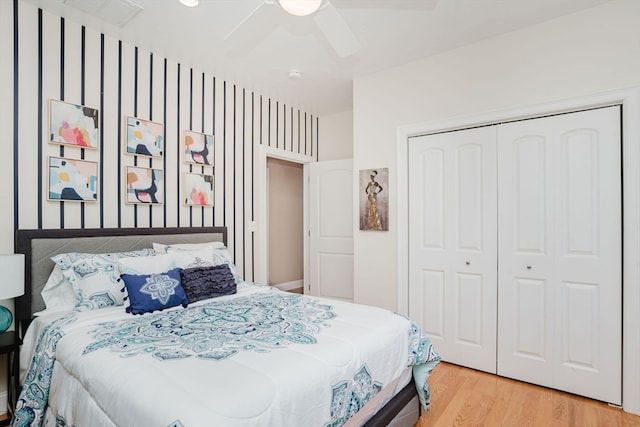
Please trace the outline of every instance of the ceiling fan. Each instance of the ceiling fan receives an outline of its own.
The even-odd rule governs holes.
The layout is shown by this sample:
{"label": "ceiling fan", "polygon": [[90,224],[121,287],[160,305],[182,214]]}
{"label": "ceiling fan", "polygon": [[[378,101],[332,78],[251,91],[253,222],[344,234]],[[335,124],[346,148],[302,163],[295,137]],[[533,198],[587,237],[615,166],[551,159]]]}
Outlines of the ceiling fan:
{"label": "ceiling fan", "polygon": [[257,34],[252,34],[252,30],[256,30],[261,24],[274,22],[279,14],[287,13],[291,15],[304,16],[309,15],[312,21],[323,35],[339,57],[345,58],[355,54],[361,48],[360,43],[338,10],[338,8],[397,9],[411,9],[430,10],[434,8],[438,0],[262,0],[257,6],[224,37],[224,41],[233,41],[237,39],[257,37]]}

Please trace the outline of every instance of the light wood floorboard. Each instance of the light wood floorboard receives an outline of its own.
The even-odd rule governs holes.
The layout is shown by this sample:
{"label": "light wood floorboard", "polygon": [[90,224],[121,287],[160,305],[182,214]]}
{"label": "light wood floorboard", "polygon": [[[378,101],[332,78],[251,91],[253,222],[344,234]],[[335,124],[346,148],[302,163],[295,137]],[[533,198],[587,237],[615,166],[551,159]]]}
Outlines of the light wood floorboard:
{"label": "light wood floorboard", "polygon": [[416,427],[482,426],[493,427],[525,427],[529,426],[560,427],[640,427],[640,417],[630,414],[601,402],[563,392],[505,378],[490,374],[442,362],[436,368],[431,375],[429,381],[432,397],[430,411],[421,415]]}

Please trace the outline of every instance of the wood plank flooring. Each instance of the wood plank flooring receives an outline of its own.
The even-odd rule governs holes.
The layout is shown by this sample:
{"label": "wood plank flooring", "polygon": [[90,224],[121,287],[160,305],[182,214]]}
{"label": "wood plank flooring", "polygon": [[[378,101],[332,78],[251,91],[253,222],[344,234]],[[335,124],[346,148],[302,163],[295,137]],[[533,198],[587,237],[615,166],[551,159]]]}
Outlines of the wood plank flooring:
{"label": "wood plank flooring", "polygon": [[640,417],[630,414],[601,402],[574,395],[505,378],[442,362],[436,368],[430,376],[430,384],[432,396],[430,411],[422,414],[415,427],[465,426],[510,427],[543,426],[548,427],[618,427],[640,427]]}

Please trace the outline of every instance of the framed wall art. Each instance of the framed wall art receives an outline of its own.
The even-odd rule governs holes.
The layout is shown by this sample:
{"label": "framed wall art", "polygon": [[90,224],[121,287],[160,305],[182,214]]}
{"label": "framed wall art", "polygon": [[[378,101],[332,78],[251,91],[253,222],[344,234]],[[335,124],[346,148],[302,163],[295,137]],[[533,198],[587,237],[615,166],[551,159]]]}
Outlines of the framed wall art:
{"label": "framed wall art", "polygon": [[48,200],[57,201],[74,201],[78,202],[91,201],[97,201],[98,162],[57,157],[49,157],[48,166]]}
{"label": "framed wall art", "polygon": [[49,134],[51,143],[75,146],[83,148],[97,148],[99,139],[99,113],[97,109],[56,100],[51,99],[49,103]]}
{"label": "framed wall art", "polygon": [[210,166],[214,166],[214,135],[205,134],[196,132],[186,129],[184,137],[184,159],[186,163],[191,163],[201,165]]}
{"label": "framed wall art", "polygon": [[359,216],[360,230],[388,231],[388,168],[372,169],[360,170],[359,177],[360,186],[359,190],[360,204]]}
{"label": "framed wall art", "polygon": [[160,169],[145,168],[136,166],[126,166],[126,202],[136,204],[164,204],[164,171]]}
{"label": "framed wall art", "polygon": [[164,153],[164,128],[163,124],[158,123],[133,117],[127,117],[127,125],[126,152],[128,154],[139,156],[155,157],[162,158]]}
{"label": "framed wall art", "polygon": [[213,206],[214,196],[214,176],[212,175],[197,174],[191,173],[184,173],[185,193],[185,204],[192,206]]}

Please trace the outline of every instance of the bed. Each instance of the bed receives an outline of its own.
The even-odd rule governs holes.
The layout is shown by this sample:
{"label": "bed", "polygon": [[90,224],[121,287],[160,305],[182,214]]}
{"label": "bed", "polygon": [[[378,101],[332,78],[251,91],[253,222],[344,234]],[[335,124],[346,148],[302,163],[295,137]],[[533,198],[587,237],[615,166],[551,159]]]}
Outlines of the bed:
{"label": "bed", "polygon": [[[25,255],[26,294],[16,301],[16,324],[23,341],[20,360],[22,388],[15,407],[12,425],[144,426],[412,426],[429,404],[428,376],[440,358],[417,326],[403,316],[379,308],[283,292],[268,286],[244,282],[225,253],[226,229],[222,227],[195,228],[60,230],[17,230],[16,249]],[[110,277],[108,293],[102,274]]]}

